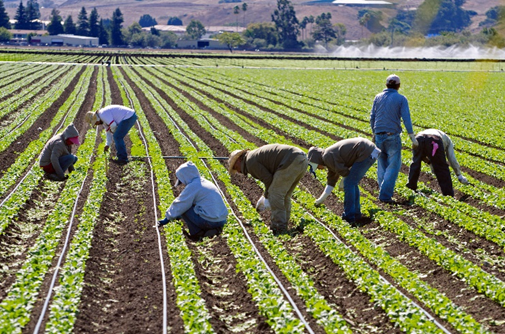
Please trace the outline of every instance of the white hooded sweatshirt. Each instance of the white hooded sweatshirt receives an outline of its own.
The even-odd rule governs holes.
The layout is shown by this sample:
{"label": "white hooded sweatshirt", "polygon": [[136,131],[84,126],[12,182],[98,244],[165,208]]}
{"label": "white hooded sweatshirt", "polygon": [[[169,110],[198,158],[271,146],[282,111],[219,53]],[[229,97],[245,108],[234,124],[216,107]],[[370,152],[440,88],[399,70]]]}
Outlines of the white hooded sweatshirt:
{"label": "white hooded sweatshirt", "polygon": [[169,208],[166,212],[166,219],[173,220],[179,217],[194,206],[194,211],[202,218],[210,222],[221,222],[227,219],[228,212],[223,200],[216,186],[211,182],[201,176],[196,166],[190,161],[180,165],[176,171],[176,177],[186,186],[179,196],[174,200]]}

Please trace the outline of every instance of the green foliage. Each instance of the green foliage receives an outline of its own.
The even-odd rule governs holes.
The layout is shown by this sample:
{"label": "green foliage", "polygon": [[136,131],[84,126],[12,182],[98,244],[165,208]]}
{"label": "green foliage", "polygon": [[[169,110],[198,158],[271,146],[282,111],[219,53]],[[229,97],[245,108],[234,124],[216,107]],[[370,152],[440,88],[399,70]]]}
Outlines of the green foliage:
{"label": "green foliage", "polygon": [[381,22],[383,18],[383,14],[381,11],[377,11],[365,9],[363,9],[358,11],[358,18],[360,25],[364,26],[365,27],[372,32],[376,33],[382,31],[384,28],[380,22]]}
{"label": "green foliage", "polygon": [[150,27],[156,25],[157,25],[157,21],[153,17],[148,14],[145,14],[141,16],[139,20],[139,23],[141,27]]}
{"label": "green foliage", "polygon": [[104,24],[104,20],[102,19],[100,19],[99,23],[99,27],[98,31],[99,35],[98,34],[99,39],[99,43],[100,45],[107,44],[109,43],[110,35],[109,37],[109,32],[106,28]]}
{"label": "green foliage", "polygon": [[85,7],[82,7],[80,12],[79,12],[77,25],[77,29],[76,34],[80,36],[89,36],[89,22],[87,14]]}
{"label": "green foliage", "polygon": [[297,40],[297,36],[299,32],[299,23],[293,6],[289,0],[277,0],[277,8],[271,16],[272,20],[275,24],[279,38],[279,41],[284,49],[296,49],[300,47],[300,45]]}
{"label": "green foliage", "polygon": [[276,28],[274,24],[270,22],[263,23],[255,23],[249,24],[246,30],[244,31],[243,36],[247,39],[247,43],[254,46],[258,48],[262,48],[270,46],[273,47],[278,44],[278,36]]}
{"label": "green foliage", "polygon": [[0,0],[0,27],[7,28],[5,29],[10,29],[11,27],[9,20],[10,20],[8,15],[5,9],[4,5],[3,0]]}
{"label": "green foliage", "polygon": [[452,32],[459,31],[467,27],[470,23],[470,17],[469,12],[461,8],[461,7],[464,2],[463,0],[425,0],[419,7],[417,11],[413,26],[415,30],[424,34],[437,34],[443,31],[448,31]]}
{"label": "green foliage", "polygon": [[124,44],[122,32],[122,23],[124,22],[122,13],[121,12],[119,8],[117,8],[113,13],[113,14],[110,27],[110,44],[113,45],[122,45]]}
{"label": "green foliage", "polygon": [[327,47],[329,41],[336,40],[336,44],[339,45],[343,44],[345,40],[346,29],[344,25],[340,23],[338,24],[332,25],[331,20],[331,13],[323,13],[319,16],[317,16],[315,21],[316,25],[313,31],[312,35],[315,40],[319,40],[324,42],[325,46]]}
{"label": "green foliage", "polygon": [[99,24],[99,16],[96,8],[93,8],[93,9],[90,14],[89,19],[89,36],[94,37],[99,37],[99,33],[100,29]]}
{"label": "green foliage", "polygon": [[206,32],[204,26],[200,21],[196,20],[191,20],[191,21],[186,28],[186,32],[188,36],[192,39],[197,40],[201,38]]}
{"label": "green foliage", "polygon": [[47,32],[48,30],[49,35],[56,35],[61,34],[64,32],[64,28],[62,24],[61,25],[62,18],[59,11],[55,8],[54,8],[51,13],[51,17],[50,22],[47,27]]}
{"label": "green foliage", "polygon": [[28,0],[27,3],[25,10],[26,14],[26,18],[28,22],[28,29],[35,30],[37,30],[41,28],[41,24],[38,22],[31,22],[38,19],[40,19],[40,14],[39,5],[37,1],[38,0]]}
{"label": "green foliage", "polygon": [[69,15],[65,21],[63,26],[65,34],[76,34],[77,30],[76,26],[71,15]]}
{"label": "green foliage", "polygon": [[12,35],[9,31],[9,30],[4,27],[0,27],[0,41],[3,42],[9,41],[12,37]]}
{"label": "green foliage", "polygon": [[24,6],[22,1],[21,0],[16,12],[14,19],[18,21],[15,24],[15,29],[29,29],[29,22],[26,13],[25,6]]}
{"label": "green foliage", "polygon": [[233,33],[225,32],[223,33],[218,35],[217,38],[222,44],[226,44],[231,52],[233,52],[233,48],[237,47],[237,46],[245,44],[245,39],[238,33]]}
{"label": "green foliage", "polygon": [[170,17],[168,20],[167,25],[171,25],[182,26],[183,24],[182,20],[180,18],[176,17]]}

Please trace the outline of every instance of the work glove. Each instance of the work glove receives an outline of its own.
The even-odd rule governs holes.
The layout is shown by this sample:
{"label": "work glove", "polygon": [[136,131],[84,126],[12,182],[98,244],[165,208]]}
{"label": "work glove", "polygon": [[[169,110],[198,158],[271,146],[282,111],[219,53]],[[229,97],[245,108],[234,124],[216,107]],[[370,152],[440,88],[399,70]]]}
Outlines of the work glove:
{"label": "work glove", "polygon": [[161,227],[165,225],[168,224],[169,221],[168,218],[164,218],[164,219],[158,221],[158,225],[156,226]]}
{"label": "work glove", "polygon": [[334,188],[333,186],[326,185],[326,186],[323,192],[319,198],[317,200],[316,198],[315,204],[316,206],[320,206],[326,199],[331,193]]}
{"label": "work glove", "polygon": [[109,147],[107,144],[104,148],[104,152],[108,152],[109,151]]}
{"label": "work glove", "polygon": [[71,166],[69,166],[68,169],[68,173],[72,173],[75,169],[73,165]]}
{"label": "work glove", "polygon": [[338,190],[340,191],[344,191],[344,185],[345,177],[342,177],[338,185]]}
{"label": "work glove", "polygon": [[266,210],[270,210],[271,208],[269,201],[263,196],[261,196],[256,205],[256,208],[257,212],[262,212]]}
{"label": "work glove", "polygon": [[467,178],[460,174],[460,175],[457,176],[459,182],[466,185],[467,184],[469,183],[467,179]]}
{"label": "work glove", "polygon": [[409,136],[412,142],[412,144],[413,148],[417,148],[419,145],[419,144],[416,138],[414,133],[410,133]]}

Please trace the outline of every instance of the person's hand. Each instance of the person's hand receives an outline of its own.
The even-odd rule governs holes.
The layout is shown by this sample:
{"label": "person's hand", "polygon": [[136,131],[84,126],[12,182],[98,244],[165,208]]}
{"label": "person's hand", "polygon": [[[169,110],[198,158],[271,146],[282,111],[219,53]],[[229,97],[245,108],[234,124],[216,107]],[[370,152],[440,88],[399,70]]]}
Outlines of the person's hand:
{"label": "person's hand", "polygon": [[420,145],[419,144],[414,133],[410,133],[409,136],[412,142],[412,146],[414,150],[416,148]]}
{"label": "person's hand", "polygon": [[326,197],[324,193],[323,195],[322,195],[317,199],[316,199],[315,203],[314,203],[316,207],[318,207],[322,205],[325,200],[327,196]]}
{"label": "person's hand", "polygon": [[271,208],[268,199],[267,199],[263,196],[261,196],[256,205],[256,208],[257,212],[262,212]]}
{"label": "person's hand", "polygon": [[338,190],[340,191],[344,191],[344,187],[345,177],[342,177],[338,185]]}
{"label": "person's hand", "polygon": [[108,152],[109,151],[109,147],[107,144],[104,148],[104,152]]}
{"label": "person's hand", "polygon": [[166,218],[163,219],[158,221],[158,225],[156,226],[161,227],[165,225],[168,224],[169,220]]}
{"label": "person's hand", "polygon": [[460,175],[457,176],[459,182],[466,185],[467,184],[469,183],[467,179],[467,178],[460,174]]}

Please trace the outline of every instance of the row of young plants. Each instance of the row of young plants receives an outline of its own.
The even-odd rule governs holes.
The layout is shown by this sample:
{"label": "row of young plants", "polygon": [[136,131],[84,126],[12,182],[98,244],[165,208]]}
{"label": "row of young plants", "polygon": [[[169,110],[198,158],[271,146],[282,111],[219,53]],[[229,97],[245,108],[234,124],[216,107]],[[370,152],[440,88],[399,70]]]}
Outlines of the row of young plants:
{"label": "row of young plants", "polygon": [[[32,84],[34,80],[36,80],[50,71],[51,71],[51,66],[47,65],[39,65],[31,66],[23,65],[22,67],[20,66],[21,71],[15,67],[14,74],[9,77],[8,73],[2,73],[0,79],[2,82],[0,96],[0,100],[13,93],[23,87]],[[0,105],[3,110],[4,105],[3,100]]]}
{"label": "row of young plants", "polygon": [[[303,327],[299,320],[293,316],[293,309],[283,297],[282,293],[276,286],[276,284],[264,264],[256,257],[251,257],[254,251],[243,235],[237,221],[231,216],[225,228],[224,234],[229,233],[227,240],[229,246],[234,254],[237,261],[237,270],[241,270],[246,277],[253,299],[257,303],[261,313],[267,318],[267,323],[277,332],[284,333],[303,332]],[[198,153],[190,146],[171,120],[166,110],[160,103],[161,98],[156,94],[152,92],[148,89],[144,89],[146,96],[171,132],[174,137],[181,145],[181,152],[186,155],[189,159],[200,165],[198,157],[203,153]],[[175,111],[169,110],[171,115],[175,118]],[[234,229],[228,231],[228,227],[233,225]],[[135,76],[129,75],[130,77],[135,78]]]}
{"label": "row of young plants", "polygon": [[87,91],[93,69],[88,67],[80,78],[76,88],[65,102],[60,109],[64,112],[57,113],[51,122],[50,126],[40,134],[39,138],[31,142],[27,148],[19,155],[14,164],[11,165],[0,181],[1,196],[5,196],[10,188],[26,170],[28,166],[33,165],[31,169],[19,185],[18,189],[6,200],[0,208],[0,235],[3,234],[6,228],[16,217],[20,209],[28,199],[38,183],[43,174],[42,169],[37,167],[34,158],[38,157],[46,142],[52,137],[58,126],[63,120],[62,129],[71,123],[85,98],[86,94],[81,94],[81,91]]}
{"label": "row of young plants", "polygon": [[[78,227],[71,241],[65,263],[62,268],[58,286],[55,290],[51,305],[50,312],[45,328],[46,333],[72,333],[79,309],[82,292],[84,285],[84,277],[95,225],[99,216],[101,205],[106,191],[108,155],[102,152],[105,145],[105,136],[102,132],[102,142],[97,148],[92,167],[93,176],[88,197],[78,218]],[[110,100],[110,86],[105,83],[107,79],[105,69],[100,68],[97,83],[97,92],[92,110],[96,110]],[[94,143],[97,135],[95,128],[90,128],[87,133],[85,142]]]}
{"label": "row of young plants", "polygon": [[[176,302],[181,312],[181,316],[186,332],[207,333],[213,332],[209,320],[209,313],[201,296],[200,286],[191,261],[191,253],[184,240],[184,236],[180,224],[169,224],[164,229],[174,286],[177,294]],[[120,70],[113,68],[114,79],[120,88],[121,94],[124,104],[136,110],[143,133],[148,143],[148,149],[156,180],[160,212],[164,212],[164,203],[171,203],[175,198],[171,190],[169,174],[161,150],[151,129],[149,123],[133,90],[126,82]],[[141,147],[140,140],[133,127],[129,135],[135,147]],[[145,151],[132,149],[132,155],[144,155]]]}
{"label": "row of young plants", "polygon": [[[503,284],[493,276],[486,273],[479,267],[474,265],[468,261],[460,261],[458,265],[445,266],[446,269],[450,270],[460,277],[464,278],[468,283],[479,291],[484,293],[491,298],[501,303],[502,297]],[[305,129],[304,134],[300,136],[301,129],[296,129],[295,125],[282,119],[277,119],[276,123],[270,123],[278,128],[288,132],[298,138],[311,138],[312,144],[318,141],[323,145],[317,144],[318,146],[325,147],[332,143],[332,139]],[[425,244],[428,244],[429,249],[438,253],[438,257],[426,255],[436,261],[439,265],[456,262],[453,258],[454,253],[450,251],[441,245],[430,239],[425,236],[422,240],[426,240]],[[259,109],[254,109],[253,116],[265,119],[269,116]],[[391,213],[385,213],[387,216],[385,220],[391,220],[396,222],[397,220]],[[421,232],[410,229],[408,234],[413,235],[418,234]],[[233,100],[229,95],[225,100],[230,104],[234,104]],[[211,88],[207,86],[206,91],[214,95]],[[409,226],[399,220],[398,223],[404,224],[406,229]],[[369,175],[374,174],[372,168]],[[373,209],[377,210],[377,206],[373,205]],[[465,271],[471,267],[470,272]],[[420,238],[420,234],[415,237]],[[420,243],[418,247],[422,248]],[[489,288],[482,288],[486,286]]]}
{"label": "row of young plants", "polygon": [[3,88],[11,83],[19,80],[19,76],[16,74],[22,75],[26,71],[32,70],[35,68],[25,66],[25,64],[16,64],[4,63],[0,63],[0,77],[1,79],[0,88]]}
{"label": "row of young plants", "polygon": [[[422,302],[429,307],[439,316],[444,319],[451,319],[450,323],[459,330],[467,333],[486,332],[473,318],[463,312],[447,298],[425,283],[415,274],[410,272],[396,260],[390,257],[385,250],[371,243],[358,230],[350,228],[348,224],[342,222],[340,218],[326,210],[318,209],[317,211],[325,213],[322,217],[328,223],[327,217],[339,223],[330,225],[334,228],[358,249],[365,256],[373,263],[393,277],[404,288],[415,296]],[[327,231],[316,224],[313,228],[314,234],[310,235],[313,239],[317,236],[319,241],[315,240],[316,244],[320,244],[326,254],[331,251],[324,246],[332,243],[334,238]],[[208,126],[206,122],[199,121],[200,125],[205,128],[231,150],[235,147],[221,135],[216,135],[217,132]],[[285,141],[283,137],[272,138],[272,135],[263,136],[262,133],[253,130],[251,133],[268,142],[279,142],[293,145],[289,141]],[[312,210],[316,209],[313,205],[314,198],[307,193],[302,192],[295,193],[305,197],[298,197],[304,205]],[[173,100],[182,106],[190,105],[190,102],[182,100],[179,101]],[[199,117],[198,112],[194,112],[190,115],[197,119]],[[216,120],[212,120],[213,125],[218,127],[220,123]],[[306,223],[310,221],[308,217],[303,217]],[[362,261],[358,261],[358,266],[362,265]],[[191,112],[190,108],[186,108],[187,112]],[[209,115],[206,119],[213,119]],[[240,147],[247,147],[246,143]],[[152,77],[147,78],[152,82]],[[245,131],[252,131],[246,128]],[[159,88],[160,83],[156,83]],[[345,251],[342,247],[340,251]],[[353,277],[354,280],[359,277]]]}
{"label": "row of young plants", "polygon": [[[426,209],[435,213],[446,212],[443,216],[446,219],[451,218],[450,221],[460,222],[459,225],[465,225],[469,230],[478,234],[490,240],[497,240],[497,233],[501,239],[503,232],[498,228],[490,230],[482,227],[480,223],[467,216],[466,214],[439,204],[437,201],[431,201],[432,204],[423,206]],[[326,132],[335,134],[340,137],[345,138],[349,138],[357,135],[350,131],[319,119],[312,118],[310,124]],[[466,208],[465,212],[472,212],[474,217],[491,219],[495,222],[500,222],[500,218],[481,211],[467,204],[448,198],[447,201],[461,208]],[[281,107],[276,108],[270,104],[269,109],[275,110],[293,118],[299,117],[300,115],[290,113],[290,111]],[[500,202],[504,200],[496,196],[488,196],[485,202],[492,205],[499,206]],[[405,187],[406,182],[398,182],[399,193],[412,192]],[[482,195],[482,191],[475,190],[475,187],[461,185],[459,189],[468,189],[468,192],[474,193],[478,192]],[[250,113],[257,116],[261,110],[256,108]],[[231,97],[223,97],[220,98],[229,102]],[[261,103],[261,99],[257,98],[252,102]],[[287,122],[291,130],[295,124]],[[399,178],[403,181],[407,178],[404,174]],[[237,105],[239,104],[244,105],[244,101],[237,101]],[[404,163],[409,164],[408,158],[404,158]],[[191,81],[191,85],[197,85],[196,81]],[[213,91],[213,94],[220,94],[219,91]],[[453,183],[458,183],[454,176]],[[484,197],[476,194],[476,198]],[[178,80],[186,79],[179,76]],[[210,92],[209,88],[206,88],[206,92]],[[495,193],[499,192],[499,190],[495,190]],[[501,222],[498,227],[502,226]],[[201,90],[204,87],[200,86]],[[314,132],[310,131],[311,135]],[[474,179],[469,176],[470,179]]]}
{"label": "row of young plants", "polygon": [[[94,140],[88,140],[78,147],[77,155],[79,159],[75,165],[75,171],[70,174],[54,208],[47,218],[42,230],[34,244],[27,252],[27,256],[21,268],[17,273],[15,282],[8,290],[7,296],[0,304],[0,332],[11,333],[21,333],[23,328],[30,320],[30,316],[44,281],[49,271],[63,232],[68,226],[69,219],[88,173],[95,146]],[[73,115],[80,109],[81,103],[72,105]],[[71,119],[67,117],[66,126],[70,123]]]}

